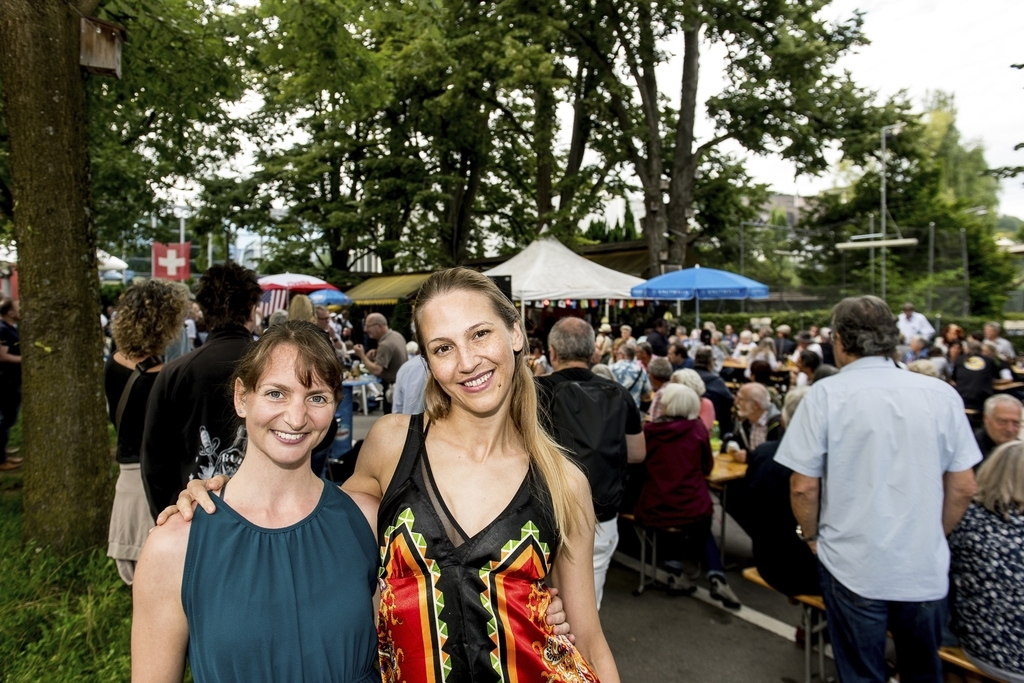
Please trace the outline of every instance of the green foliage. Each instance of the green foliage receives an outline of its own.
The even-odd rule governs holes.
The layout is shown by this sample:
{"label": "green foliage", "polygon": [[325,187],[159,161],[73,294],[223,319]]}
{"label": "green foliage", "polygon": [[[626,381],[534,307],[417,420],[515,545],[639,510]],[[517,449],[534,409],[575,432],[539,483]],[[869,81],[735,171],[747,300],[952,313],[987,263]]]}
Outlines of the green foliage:
{"label": "green foliage", "polygon": [[0,567],[4,580],[0,586],[0,661],[4,662],[3,680],[10,683],[39,681],[77,683],[129,680],[130,670],[131,591],[120,580],[113,562],[100,547],[64,558],[57,557],[47,549],[21,546],[21,510],[20,475],[0,476]]}
{"label": "green foliage", "polygon": [[[938,103],[925,123],[905,112],[906,127],[890,140],[887,173],[889,237],[898,229],[901,236],[920,240],[916,246],[887,250],[887,292],[894,307],[911,295],[923,304],[928,287],[960,287],[963,282],[962,244],[966,243],[969,267],[971,311],[979,314],[1000,312],[1016,273],[1010,259],[994,243],[995,215],[974,210],[994,205],[995,195],[991,180],[984,175],[986,166],[980,147],[964,148],[955,127],[955,112],[949,99],[938,94],[933,101]],[[840,252],[833,247],[853,235],[869,233],[870,217],[875,216],[874,230],[879,231],[880,171],[872,168],[855,181],[852,188],[819,196],[802,226],[807,232],[799,244],[804,260],[799,274],[804,283],[820,285],[845,283],[855,291],[872,292],[869,249]],[[928,281],[929,224],[934,224],[935,244],[934,277]],[[875,260],[876,276],[880,281],[880,252]],[[958,165],[960,169],[951,174],[951,168]]]}
{"label": "green foliage", "polygon": [[128,38],[122,57],[122,80],[89,77],[88,86],[92,187],[100,245],[118,253],[140,246],[154,237],[145,216],[160,209],[155,193],[191,180],[238,147],[227,106],[240,98],[244,89],[237,64],[239,43],[230,11],[219,3],[196,0],[104,0],[96,16],[126,27]]}

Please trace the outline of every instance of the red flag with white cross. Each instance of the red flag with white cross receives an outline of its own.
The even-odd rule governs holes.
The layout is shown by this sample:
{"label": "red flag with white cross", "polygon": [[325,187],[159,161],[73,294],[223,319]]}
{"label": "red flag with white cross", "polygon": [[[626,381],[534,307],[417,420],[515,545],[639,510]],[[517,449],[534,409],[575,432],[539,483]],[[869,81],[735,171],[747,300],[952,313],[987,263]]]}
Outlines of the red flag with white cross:
{"label": "red flag with white cross", "polygon": [[190,242],[165,244],[154,242],[152,246],[152,277],[161,279],[183,281],[190,277]]}

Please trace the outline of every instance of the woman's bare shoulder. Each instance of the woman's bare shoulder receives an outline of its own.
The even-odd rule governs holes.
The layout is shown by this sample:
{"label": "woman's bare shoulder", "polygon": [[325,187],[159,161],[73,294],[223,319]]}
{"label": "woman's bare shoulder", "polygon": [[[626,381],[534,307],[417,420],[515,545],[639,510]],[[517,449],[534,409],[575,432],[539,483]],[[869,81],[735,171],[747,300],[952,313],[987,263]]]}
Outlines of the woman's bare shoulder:
{"label": "woman's bare shoulder", "polygon": [[397,466],[409,432],[411,415],[391,414],[382,417],[373,425],[360,450],[353,476],[342,486],[346,493],[362,492],[380,500],[387,488]]}
{"label": "woman's bare shoulder", "polygon": [[143,546],[142,556],[159,565],[172,564],[176,565],[183,562],[186,554],[192,521],[184,521],[181,515],[173,515],[165,524],[153,528]]}

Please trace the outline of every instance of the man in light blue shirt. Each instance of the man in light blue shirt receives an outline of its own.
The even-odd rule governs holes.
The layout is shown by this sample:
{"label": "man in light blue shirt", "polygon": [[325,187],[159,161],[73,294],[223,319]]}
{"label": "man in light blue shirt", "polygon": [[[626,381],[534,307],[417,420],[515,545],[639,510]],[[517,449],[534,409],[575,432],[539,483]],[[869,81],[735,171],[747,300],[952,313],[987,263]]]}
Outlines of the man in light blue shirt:
{"label": "man in light blue shirt", "polygon": [[623,343],[616,353],[616,362],[612,364],[610,368],[616,380],[628,390],[638,407],[641,405],[642,397],[651,393],[652,389],[647,372],[636,358],[636,349]]}
{"label": "man in light blue shirt", "polygon": [[[421,354],[410,355],[408,360],[399,369],[397,373],[393,391],[392,409],[395,414],[416,414],[424,412],[425,404],[425,389],[427,374],[427,366],[424,358]],[[410,342],[407,346],[411,347],[416,342]]]}
{"label": "man in light blue shirt", "polygon": [[960,520],[975,491],[972,466],[982,459],[957,392],[943,381],[898,369],[890,359],[900,336],[889,307],[875,296],[846,298],[833,309],[834,351],[840,374],[813,385],[797,411],[774,460],[794,471],[791,480],[791,501],[801,534],[817,555],[837,669],[842,683],[886,681],[884,655],[887,629],[892,632],[897,645],[901,681],[942,681],[939,657],[941,603],[948,593],[949,549],[945,538]]}

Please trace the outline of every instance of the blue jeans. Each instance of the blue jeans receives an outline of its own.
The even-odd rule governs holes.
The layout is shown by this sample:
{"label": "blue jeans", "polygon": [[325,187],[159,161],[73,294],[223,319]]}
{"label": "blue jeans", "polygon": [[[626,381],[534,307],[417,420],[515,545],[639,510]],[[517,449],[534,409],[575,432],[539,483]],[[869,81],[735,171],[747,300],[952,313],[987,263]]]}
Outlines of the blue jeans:
{"label": "blue jeans", "polygon": [[819,573],[837,672],[841,683],[883,683],[887,680],[884,656],[887,630],[891,631],[895,644],[901,683],[942,683],[941,665],[938,655],[941,637],[942,600],[923,602],[904,602],[867,599],[851,591],[834,578],[819,561]]}

